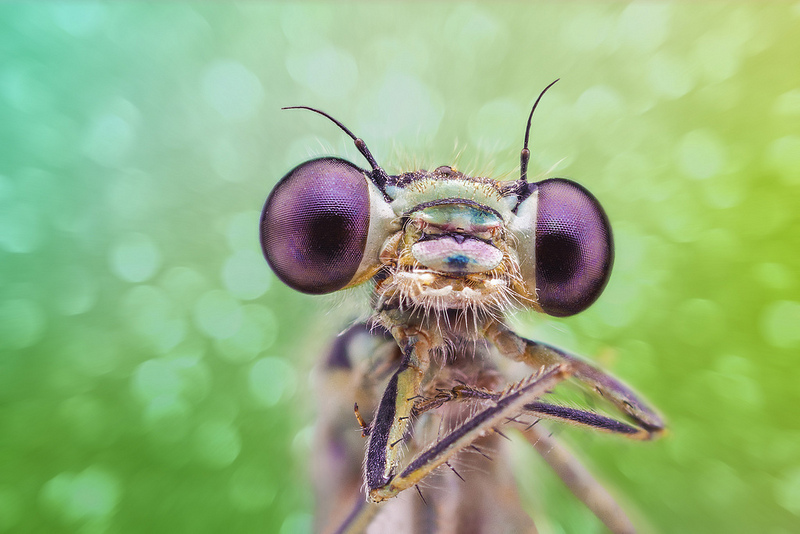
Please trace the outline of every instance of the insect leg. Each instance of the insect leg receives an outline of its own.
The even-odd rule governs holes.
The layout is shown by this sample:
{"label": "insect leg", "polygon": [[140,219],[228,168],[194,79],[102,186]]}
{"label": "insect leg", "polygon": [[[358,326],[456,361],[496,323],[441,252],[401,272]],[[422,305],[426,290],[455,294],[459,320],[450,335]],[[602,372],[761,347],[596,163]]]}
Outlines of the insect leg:
{"label": "insect leg", "polygon": [[[577,357],[554,347],[520,337],[502,323],[494,322],[487,327],[486,334],[502,354],[512,359],[524,362],[535,368],[545,365],[564,363],[568,364],[572,371],[574,377],[608,400],[634,423],[639,431],[633,433],[619,432],[634,439],[651,439],[660,437],[665,427],[662,418],[641,401],[632,390],[616,379]],[[575,423],[586,422],[586,417],[582,422],[579,413],[570,414],[564,413],[562,419],[570,419],[570,415],[575,416]]]}
{"label": "insect leg", "polygon": [[524,406],[525,411],[539,418],[553,419],[596,430],[619,434],[636,439],[647,439],[650,435],[638,427],[596,413],[558,405],[549,404],[537,401]]}
{"label": "insect leg", "polygon": [[524,433],[526,438],[540,454],[575,496],[583,502],[591,511],[599,519],[615,534],[627,534],[635,532],[634,528],[626,514],[613,497],[606,489],[567,448],[562,445],[545,430],[535,427]]}
{"label": "insect leg", "polygon": [[502,394],[482,388],[471,386],[464,384],[460,384],[450,389],[440,389],[434,397],[425,399],[415,404],[412,415],[416,417],[428,411],[439,408],[449,402],[471,399],[475,400],[497,400]]}
{"label": "insect leg", "polygon": [[361,496],[358,496],[352,509],[345,520],[332,534],[359,534],[364,533],[372,520],[380,509],[379,505],[366,502]]}
{"label": "insect leg", "polygon": [[427,341],[422,335],[409,335],[398,327],[396,338],[403,351],[403,358],[399,368],[391,378],[384,392],[369,431],[365,464],[365,480],[369,501],[380,502],[383,498],[374,498],[373,493],[376,489],[384,487],[393,477],[402,454],[402,447],[398,446],[405,439],[415,402],[420,398],[420,386],[424,375],[429,365],[429,346]]}
{"label": "insect leg", "polygon": [[[628,435],[640,434],[643,430],[629,424],[589,411],[537,401],[524,405],[524,411],[539,418],[553,419],[606,432]],[[438,408],[449,402],[471,399],[497,401],[503,394],[484,389],[466,385],[459,385],[449,390],[440,390],[433,398],[425,399],[416,405],[412,413],[417,416],[427,411]],[[508,421],[515,421],[513,417]]]}
{"label": "insect leg", "polygon": [[570,376],[569,364],[562,363],[549,367],[533,377],[516,385],[508,390],[492,405],[480,411],[415,457],[402,472],[395,476],[389,476],[381,486],[370,486],[369,498],[374,502],[381,502],[416,484],[463,449],[469,447],[476,439],[489,433],[492,429],[508,418],[518,414],[526,404],[531,402]]}
{"label": "insect leg", "polygon": [[[524,435],[534,446],[570,490],[614,533],[628,533],[634,531],[631,522],[611,495],[569,451],[540,427],[535,428],[531,427],[522,431]],[[536,401],[523,405],[524,413],[534,415],[538,418],[549,418],[603,431],[624,434],[635,434],[641,430],[631,425],[591,412]],[[449,402],[471,399],[497,402],[503,394],[482,388],[462,384],[448,390],[442,390],[434,397],[420,402],[415,408],[415,414],[438,408]],[[513,417],[506,421],[514,421]]]}

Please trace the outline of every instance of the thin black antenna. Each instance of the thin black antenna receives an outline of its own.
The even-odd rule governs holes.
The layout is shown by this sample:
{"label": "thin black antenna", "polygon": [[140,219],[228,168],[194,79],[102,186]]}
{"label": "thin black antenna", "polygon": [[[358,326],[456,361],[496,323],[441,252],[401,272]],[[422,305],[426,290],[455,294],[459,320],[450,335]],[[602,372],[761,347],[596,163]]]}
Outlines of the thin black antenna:
{"label": "thin black antenna", "polygon": [[354,134],[345,126],[342,123],[323,111],[307,106],[290,106],[281,108],[282,110],[293,109],[303,109],[311,111],[324,116],[335,124],[349,136],[353,139],[356,147],[365,158],[371,166],[373,171],[371,175],[372,180],[381,191],[386,196],[384,187],[388,180],[388,175],[378,164],[368,148],[365,142]]}
{"label": "thin black antenna", "polygon": [[540,100],[547,90],[560,80],[557,79],[551,83],[540,93],[535,102],[528,118],[525,136],[524,137],[524,145],[520,157],[520,180],[523,182],[527,182],[527,169],[530,156],[530,152],[528,146],[531,123],[533,114]]}

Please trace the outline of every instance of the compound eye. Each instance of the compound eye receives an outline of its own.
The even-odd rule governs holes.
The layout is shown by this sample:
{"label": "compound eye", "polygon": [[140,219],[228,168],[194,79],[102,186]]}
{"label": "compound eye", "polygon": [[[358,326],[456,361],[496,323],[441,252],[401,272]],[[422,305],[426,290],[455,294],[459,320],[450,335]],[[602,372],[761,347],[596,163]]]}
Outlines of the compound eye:
{"label": "compound eye", "polygon": [[365,171],[344,160],[336,158],[320,158],[302,164],[292,170],[279,182],[266,201],[260,221],[260,240],[265,257],[277,276],[290,287],[305,293],[318,294],[333,292],[346,286],[355,276],[363,258],[369,229],[370,197]]}
{"label": "compound eye", "polygon": [[613,244],[610,226],[606,215],[596,198],[580,185],[565,179],[550,179],[538,183],[538,209],[535,236],[536,282],[538,302],[547,314],[555,316],[569,316],[584,310],[597,299],[608,281],[613,261]]}

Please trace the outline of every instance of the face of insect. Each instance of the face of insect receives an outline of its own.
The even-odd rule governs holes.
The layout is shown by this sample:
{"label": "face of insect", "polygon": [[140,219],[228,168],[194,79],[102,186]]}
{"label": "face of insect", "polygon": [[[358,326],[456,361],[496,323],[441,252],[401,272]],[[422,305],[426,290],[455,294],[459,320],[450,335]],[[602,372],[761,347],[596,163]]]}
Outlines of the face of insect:
{"label": "face of insect", "polygon": [[276,187],[265,204],[261,224],[261,240],[265,256],[280,279],[297,290],[314,294],[326,293],[361,283],[380,273],[376,287],[381,307],[394,305],[439,311],[454,309],[495,312],[514,306],[532,307],[558,317],[579,313],[597,299],[608,280],[614,256],[609,221],[596,199],[580,185],[564,179],[552,179],[533,184],[468,177],[447,166],[392,177],[381,192],[370,178],[370,173],[338,158],[323,158],[306,162],[289,172]]}
{"label": "face of insect", "polygon": [[[437,469],[445,464],[463,482],[453,463],[464,451],[498,447],[499,426],[510,421],[525,425],[525,436],[536,446],[554,452],[558,446],[532,427],[543,417],[636,439],[652,439],[663,431],[663,421],[623,384],[582,360],[559,349],[518,336],[505,325],[502,314],[510,308],[530,308],[555,316],[568,316],[584,310],[596,300],[607,283],[614,258],[609,221],[596,198],[579,184],[559,178],[527,183],[527,135],[521,157],[521,179],[512,182],[467,176],[447,166],[389,176],[377,163],[363,141],[326,113],[308,108],[329,118],[353,139],[372,171],[335,157],[318,158],[295,167],[277,185],[266,201],[260,224],[261,246],[268,262],[282,282],[304,293],[322,294],[372,281],[374,316],[365,324],[355,325],[338,339],[324,366],[330,388],[323,399],[317,449],[326,460],[316,468],[320,524],[340,524],[339,532],[362,532],[378,509],[376,505],[413,486],[440,476]],[[405,511],[396,499],[382,509],[397,515],[387,532],[437,531],[446,523],[452,532],[519,532],[533,527],[519,503],[498,502],[497,495],[513,495],[508,468],[496,467],[474,476],[477,482],[457,490],[443,481],[428,492],[433,504],[430,510]],[[631,524],[610,496],[564,452],[545,458],[576,494],[614,531],[630,531]],[[569,378],[617,410],[618,418],[548,402],[547,393]],[[527,364],[533,374],[510,385],[493,361],[498,355]],[[354,400],[367,452],[362,464],[363,443],[353,443],[352,418],[341,419]],[[398,521],[413,515],[418,526],[404,529]],[[375,415],[367,425],[358,410],[359,404]],[[356,503],[349,515],[340,513],[347,501]],[[349,468],[331,467],[346,457]],[[353,395],[338,403],[341,392]],[[366,355],[358,346],[372,346]]]}

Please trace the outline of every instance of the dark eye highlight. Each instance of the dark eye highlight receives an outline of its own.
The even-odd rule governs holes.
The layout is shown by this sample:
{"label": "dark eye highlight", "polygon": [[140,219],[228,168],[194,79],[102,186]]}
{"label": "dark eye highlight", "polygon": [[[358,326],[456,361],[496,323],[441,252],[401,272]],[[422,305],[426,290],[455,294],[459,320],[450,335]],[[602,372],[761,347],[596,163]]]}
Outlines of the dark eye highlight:
{"label": "dark eye highlight", "polygon": [[585,309],[597,299],[607,283],[613,262],[613,244],[610,226],[606,215],[596,198],[580,185],[565,179],[551,179],[538,183],[538,209],[536,229],[536,284],[538,301],[546,313],[556,316],[566,316],[575,314]]}
{"label": "dark eye highlight", "polygon": [[308,293],[319,294],[335,291],[347,285],[354,278],[363,257],[369,226],[370,202],[367,181],[364,171],[344,160],[336,158],[323,158],[307,162],[290,171],[277,185],[267,200],[262,213],[260,232],[262,249],[267,260],[279,278],[292,288]]}

